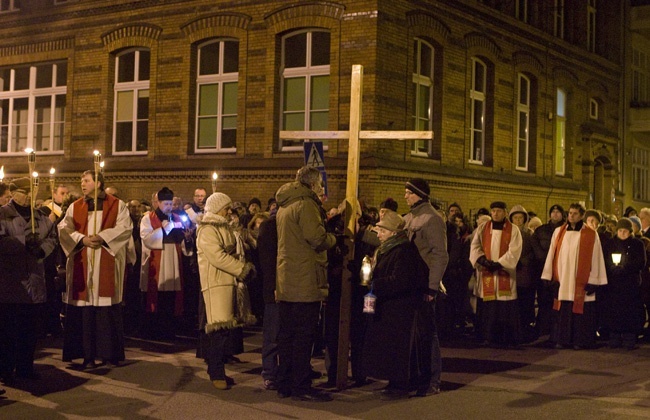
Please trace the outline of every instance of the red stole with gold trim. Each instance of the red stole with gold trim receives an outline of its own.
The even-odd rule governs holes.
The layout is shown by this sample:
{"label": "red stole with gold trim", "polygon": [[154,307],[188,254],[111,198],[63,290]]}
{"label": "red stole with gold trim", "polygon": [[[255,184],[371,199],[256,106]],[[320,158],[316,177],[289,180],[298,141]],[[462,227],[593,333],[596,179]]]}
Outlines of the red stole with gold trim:
{"label": "red stole with gold trim", "polygon": [[[481,276],[483,289],[483,301],[490,301],[496,299],[496,289],[495,278],[498,278],[498,291],[500,296],[510,296],[512,292],[510,285],[510,276],[508,272],[502,269],[497,272],[497,276],[493,273],[483,268],[481,272]],[[509,247],[512,235],[512,224],[507,220],[505,220],[500,240],[499,253],[499,258],[507,252]],[[492,233],[492,221],[488,221],[482,233],[482,245],[485,256],[488,260],[492,260],[491,255]]]}
{"label": "red stole with gold trim", "polygon": [[[73,273],[72,296],[72,300],[85,300],[88,298],[87,289],[87,275],[88,273],[87,248],[83,247],[81,251],[74,255]],[[102,246],[99,270],[99,288],[98,293],[100,297],[112,297],[115,292],[115,258]],[[103,201],[102,218],[99,232],[111,228],[115,227],[118,214],[119,204],[119,200],[111,195],[107,194]],[[88,236],[88,204],[83,197],[73,202],[73,219],[76,231],[84,235]]]}
{"label": "red stole with gold trim", "polygon": [[[150,250],[150,256],[149,260],[146,299],[146,312],[157,312],[157,304],[159,277],[162,254],[162,250]],[[175,243],[175,248],[178,258],[179,272],[181,283],[181,290],[176,291],[175,296],[175,307],[174,312],[177,317],[183,314],[183,285],[182,262],[182,253],[180,243]],[[155,211],[149,212],[151,225],[154,230],[162,227],[162,222]],[[173,222],[181,222],[181,219],[177,215],[172,213]]]}
{"label": "red stole with gold trim", "polygon": [[[572,312],[578,314],[583,314],[585,295],[585,287],[588,282],[591,270],[593,251],[596,235],[595,231],[583,224],[580,234],[578,258],[578,262],[575,282],[573,308]],[[553,281],[559,281],[559,277],[557,263],[561,245],[569,224],[565,223],[561,228],[557,238],[553,263]],[[554,310],[559,311],[561,304],[560,300],[556,298],[553,305]]]}

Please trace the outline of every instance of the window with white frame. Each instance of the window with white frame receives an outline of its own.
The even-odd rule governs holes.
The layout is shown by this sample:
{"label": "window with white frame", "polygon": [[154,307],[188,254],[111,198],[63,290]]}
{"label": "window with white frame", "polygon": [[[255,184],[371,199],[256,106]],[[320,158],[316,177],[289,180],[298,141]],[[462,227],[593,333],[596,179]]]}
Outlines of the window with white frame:
{"label": "window with white frame", "polygon": [[589,113],[590,119],[594,120],[598,120],[599,118],[599,105],[598,100],[594,98],[590,98]]}
{"label": "window with white frame", "polygon": [[[291,33],[282,38],[282,101],[281,130],[293,131],[314,130],[327,130],[329,123],[330,50],[330,33],[322,30],[308,30]],[[281,140],[281,150],[299,150],[302,146],[303,140]]]}
{"label": "window with white frame", "polygon": [[[419,131],[430,131],[432,128],[432,124],[434,57],[434,48],[428,43],[420,39],[414,39],[414,65],[412,78],[413,86],[413,115],[412,115],[414,130]],[[412,142],[412,146],[411,153],[415,155],[428,156],[431,150],[431,141],[425,140],[417,140]]]}
{"label": "window with white frame", "polygon": [[530,98],[531,86],[530,79],[522,74],[518,74],[518,83],[517,118],[517,158],[516,169],[521,170],[528,170],[528,160],[530,143],[529,139],[530,133]]}
{"label": "window with white frame", "polygon": [[237,105],[239,54],[239,41],[230,39],[208,41],[198,47],[197,86],[197,106],[195,152],[232,152],[236,151],[237,125]]}
{"label": "window with white frame", "polygon": [[0,153],[6,154],[21,153],[28,147],[38,152],[62,153],[65,122],[65,117],[67,86],[67,62],[56,62],[6,68],[0,68]]}
{"label": "window with white frame", "polygon": [[114,102],[113,154],[143,154],[147,152],[148,146],[148,129],[150,70],[150,51],[146,49],[129,49],[116,55],[115,69]]}
{"label": "window with white frame", "polygon": [[486,108],[486,92],[487,66],[480,59],[472,58],[472,83],[470,91],[471,114],[470,129],[471,136],[470,143],[470,154],[469,161],[472,163],[483,164],[485,155],[485,130]]}
{"label": "window with white frame", "polygon": [[566,108],[567,96],[565,91],[561,89],[557,89],[556,102],[555,134],[555,173],[558,175],[564,175],[566,170],[565,166],[566,154]]}
{"label": "window with white frame", "polygon": [[596,4],[596,0],[588,0],[587,15],[587,50],[591,52],[595,52],[596,38],[596,15],[597,11]]}
{"label": "window with white frame", "polygon": [[633,102],[642,103],[647,103],[650,99],[650,70],[649,61],[646,54],[644,52],[634,48],[632,55],[632,93],[631,98]]}
{"label": "window with white frame", "polygon": [[0,0],[0,13],[7,12],[11,12],[20,10],[20,0]]}
{"label": "window with white frame", "polygon": [[553,8],[554,36],[564,40],[564,24],[565,0],[555,0],[554,10]]}
{"label": "window with white frame", "polygon": [[634,200],[646,201],[650,201],[650,150],[638,148],[634,148],[633,153],[633,192]]}
{"label": "window with white frame", "polygon": [[516,0],[515,5],[515,17],[519,20],[523,22],[528,22],[528,0]]}

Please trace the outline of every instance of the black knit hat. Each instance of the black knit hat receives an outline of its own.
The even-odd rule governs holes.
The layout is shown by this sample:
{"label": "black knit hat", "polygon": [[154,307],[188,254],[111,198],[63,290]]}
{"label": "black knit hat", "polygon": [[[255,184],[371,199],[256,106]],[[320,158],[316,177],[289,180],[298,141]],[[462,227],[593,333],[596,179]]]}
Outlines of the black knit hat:
{"label": "black knit hat", "polygon": [[396,212],[398,208],[398,203],[393,199],[389,197],[380,204],[380,208],[390,209],[391,210]]}
{"label": "black knit hat", "polygon": [[421,178],[414,178],[406,183],[405,188],[407,189],[424,199],[429,199],[430,189],[427,181]]}
{"label": "black knit hat", "polygon": [[174,192],[169,189],[170,188],[164,187],[159,191],[158,190],[157,197],[158,201],[172,201],[174,196]]}
{"label": "black knit hat", "polygon": [[248,204],[248,206],[249,208],[251,204],[257,204],[260,208],[261,206],[261,201],[257,198],[255,197],[251,199]]}
{"label": "black knit hat", "polygon": [[631,233],[633,233],[633,227],[632,222],[629,218],[623,217],[617,222],[616,229],[626,229]]}
{"label": "black knit hat", "polygon": [[496,208],[500,208],[501,209],[506,210],[507,207],[505,202],[501,201],[495,201],[490,204],[490,209]]}
{"label": "black knit hat", "polygon": [[559,211],[563,214],[564,214],[564,209],[561,205],[557,204],[554,204],[554,205],[550,207],[549,212],[549,217],[554,210],[558,210]]}

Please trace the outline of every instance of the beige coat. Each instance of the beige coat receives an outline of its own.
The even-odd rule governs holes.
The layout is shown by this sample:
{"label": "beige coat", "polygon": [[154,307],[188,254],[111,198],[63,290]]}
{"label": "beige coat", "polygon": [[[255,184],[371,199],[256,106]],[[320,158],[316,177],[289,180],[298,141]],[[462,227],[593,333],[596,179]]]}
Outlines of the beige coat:
{"label": "beige coat", "polygon": [[237,285],[236,278],[242,274],[245,266],[245,261],[236,254],[236,238],[224,217],[207,212],[198,222],[197,235],[197,251],[201,288],[206,309],[207,323],[205,329],[207,333],[221,329],[238,327],[235,317],[233,304],[235,289]]}

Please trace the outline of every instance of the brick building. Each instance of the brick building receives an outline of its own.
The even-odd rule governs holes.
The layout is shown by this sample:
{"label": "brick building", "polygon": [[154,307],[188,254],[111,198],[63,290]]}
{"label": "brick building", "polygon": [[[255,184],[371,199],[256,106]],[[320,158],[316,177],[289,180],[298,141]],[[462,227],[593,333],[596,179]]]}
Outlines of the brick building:
{"label": "brick building", "polygon": [[[415,175],[430,180],[435,197],[444,205],[457,200],[468,213],[498,198],[544,215],[551,204],[577,201],[618,214],[624,197],[619,187],[624,10],[622,2],[591,0],[425,0],[357,1],[61,0],[5,0],[0,5],[0,92],[1,116],[0,161],[8,178],[26,175],[25,147],[33,147],[37,154],[37,168],[43,175],[54,165],[59,181],[76,185],[80,171],[92,168],[92,149],[99,149],[105,157],[107,184],[119,187],[121,198],[144,198],[166,185],[188,200],[197,185],[209,189],[212,171],[219,172],[218,188],[236,200],[271,197],[277,187],[291,179],[303,161],[302,143],[279,139],[279,130],[344,130],[348,127],[351,66],[364,65],[363,130],[434,130],[433,141],[370,140],[362,143],[360,197],[374,206],[390,195],[398,200],[401,212],[407,209],[402,197],[404,182]],[[346,141],[329,140],[325,152],[331,207],[344,198],[347,156]]]}

